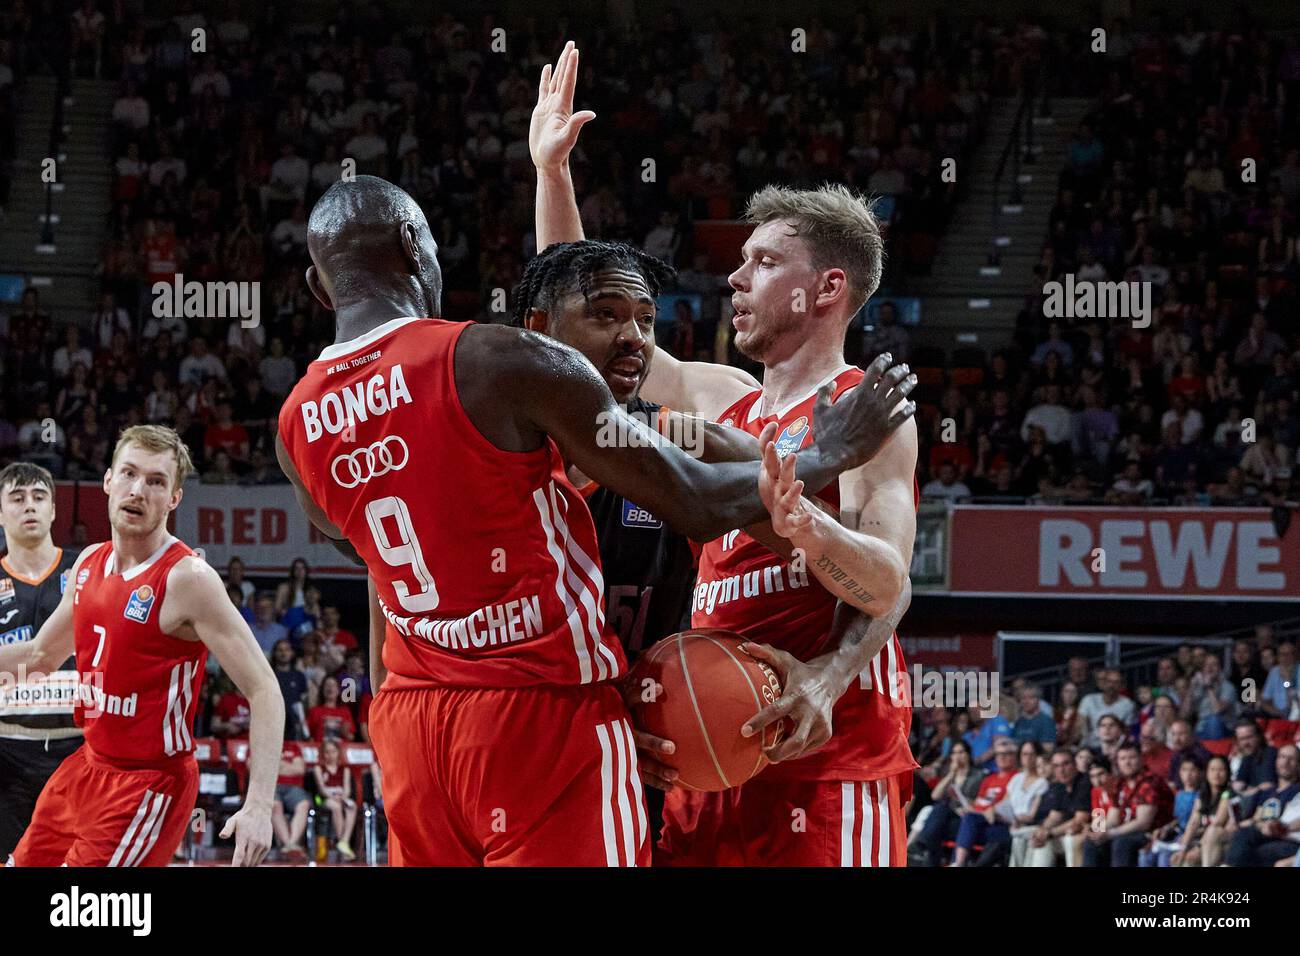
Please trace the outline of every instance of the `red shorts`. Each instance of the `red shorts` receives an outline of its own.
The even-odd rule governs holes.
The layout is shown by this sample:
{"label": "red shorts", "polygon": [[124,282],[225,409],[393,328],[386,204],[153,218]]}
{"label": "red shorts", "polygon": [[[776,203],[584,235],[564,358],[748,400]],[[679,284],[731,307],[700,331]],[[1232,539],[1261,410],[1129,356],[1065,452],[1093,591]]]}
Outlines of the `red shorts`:
{"label": "red shorts", "polygon": [[664,809],[664,828],[653,858],[656,866],[709,866],[872,867],[906,865],[906,825],[898,776],[875,781],[765,781],[762,775],[739,786],[722,792],[703,793],[676,788],[667,794]]}
{"label": "red shorts", "polygon": [[648,824],[627,711],[619,693],[611,686],[578,687],[382,689],[369,710],[371,739],[381,768],[385,812],[400,851],[389,854],[392,866],[624,866],[649,864]]}
{"label": "red shorts", "polygon": [[15,866],[168,866],[190,820],[198,792],[198,767],[192,758],[180,760],[165,769],[121,769],[102,760],[83,745],[62,762],[41,791],[30,823],[13,854]]}

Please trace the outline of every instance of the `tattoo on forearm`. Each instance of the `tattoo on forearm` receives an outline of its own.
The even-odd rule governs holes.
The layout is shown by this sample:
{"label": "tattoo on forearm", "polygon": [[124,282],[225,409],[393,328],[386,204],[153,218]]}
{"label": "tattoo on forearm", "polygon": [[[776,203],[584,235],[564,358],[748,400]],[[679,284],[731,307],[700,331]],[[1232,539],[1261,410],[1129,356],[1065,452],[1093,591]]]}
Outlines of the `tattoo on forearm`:
{"label": "tattoo on forearm", "polygon": [[823,554],[818,558],[816,567],[827,572],[832,581],[839,587],[845,590],[853,599],[866,603],[872,602],[873,597],[865,588],[827,556]]}

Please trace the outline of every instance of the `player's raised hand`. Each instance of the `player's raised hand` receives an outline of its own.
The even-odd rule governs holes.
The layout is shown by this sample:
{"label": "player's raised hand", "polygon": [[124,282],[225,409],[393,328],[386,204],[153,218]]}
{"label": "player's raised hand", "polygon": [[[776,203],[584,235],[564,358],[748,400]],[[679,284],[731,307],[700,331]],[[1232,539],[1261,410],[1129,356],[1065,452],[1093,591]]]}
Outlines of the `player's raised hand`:
{"label": "player's raised hand", "polygon": [[589,110],[573,113],[573,101],[578,69],[579,53],[573,41],[568,41],[554,67],[549,64],[543,67],[540,79],[537,103],[531,118],[529,134],[529,147],[534,165],[539,169],[551,169],[562,166],[567,160],[583,125],[595,118],[595,113]]}
{"label": "player's raised hand", "polygon": [[786,652],[766,644],[747,642],[740,647],[742,651],[772,667],[778,673],[783,693],[775,702],[761,710],[743,725],[741,732],[746,738],[761,733],[766,726],[787,719],[793,726],[786,735],[778,735],[775,742],[764,750],[765,756],[773,762],[797,759],[814,751],[828,741],[833,734],[832,709],[844,689],[837,686],[827,670],[814,663],[806,663]]}
{"label": "player's raised hand", "polygon": [[803,497],[804,483],[795,477],[796,455],[788,455],[782,459],[777,456],[775,443],[770,440],[762,446],[762,462],[759,475],[760,497],[769,511],[773,530],[782,537],[792,539],[797,534],[810,528],[814,519],[813,508]]}
{"label": "player's raised hand", "polygon": [[221,838],[227,839],[234,835],[236,843],[231,865],[235,867],[251,867],[260,865],[269,851],[272,840],[271,814],[269,810],[259,811],[246,804],[229,819],[220,834]]}
{"label": "player's raised hand", "polygon": [[814,438],[821,452],[843,461],[845,468],[857,467],[872,459],[898,428],[916,413],[916,403],[906,399],[918,381],[904,362],[894,366],[891,353],[883,353],[871,363],[858,387],[849,390],[837,401],[832,401],[834,383],[829,383],[819,391],[813,418]]}

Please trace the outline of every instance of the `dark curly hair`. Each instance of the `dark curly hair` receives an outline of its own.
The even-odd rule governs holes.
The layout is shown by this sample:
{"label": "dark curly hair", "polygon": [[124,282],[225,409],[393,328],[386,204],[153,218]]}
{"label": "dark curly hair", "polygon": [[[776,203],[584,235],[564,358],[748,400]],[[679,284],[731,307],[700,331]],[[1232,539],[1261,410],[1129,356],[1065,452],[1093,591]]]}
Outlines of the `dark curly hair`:
{"label": "dark curly hair", "polygon": [[554,244],[534,257],[527,265],[513,299],[512,324],[523,328],[529,310],[535,308],[552,311],[558,299],[573,288],[579,289],[585,298],[589,297],[592,277],[596,272],[611,268],[620,268],[635,272],[643,278],[652,296],[657,296],[661,288],[677,275],[672,266],[626,243],[596,240]]}

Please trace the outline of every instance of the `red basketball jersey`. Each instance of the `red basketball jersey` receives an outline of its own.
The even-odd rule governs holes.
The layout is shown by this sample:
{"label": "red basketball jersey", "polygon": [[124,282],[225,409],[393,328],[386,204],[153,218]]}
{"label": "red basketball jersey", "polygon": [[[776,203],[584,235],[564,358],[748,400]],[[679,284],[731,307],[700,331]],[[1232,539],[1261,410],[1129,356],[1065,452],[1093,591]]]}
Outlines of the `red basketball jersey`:
{"label": "red basketball jersey", "polygon": [[364,558],[389,625],[383,653],[391,688],[443,685],[490,687],[594,683],[622,676],[626,663],[619,641],[606,633],[597,540],[588,507],[565,476],[565,465],[553,440],[530,452],[502,452],[481,435],[466,414],[456,393],[453,367],[456,342],[468,324],[405,317],[391,321],[361,337],[326,348],[290,394],[279,416],[280,435],[308,493]]}
{"label": "red basketball jersey", "polygon": [[[704,545],[693,602],[692,626],[721,628],[786,651],[804,661],[824,653],[837,599],[807,569],[800,571],[739,529]],[[916,767],[907,742],[912,710],[902,649],[896,633],[834,706],[832,740],[808,757],[768,767],[763,777],[812,780],[879,779]],[[719,415],[719,421],[757,435],[769,421],[780,425],[776,444],[781,455],[811,444],[816,387],[806,398],[776,415],[761,417],[761,389],[750,393]],[[861,381],[864,372],[851,366],[834,375],[836,400]],[[838,509],[840,498],[838,479],[815,494]]]}
{"label": "red basketball jersey", "polygon": [[103,543],[82,562],[75,584],[73,615],[76,660],[81,682],[73,717],[84,730],[86,744],[96,755],[119,764],[144,767],[164,763],[193,750],[192,730],[207,653],[206,645],[164,634],[159,623],[170,571],[179,560],[195,553],[180,540],[170,537],[152,556],[124,573],[118,573],[112,541]]}

